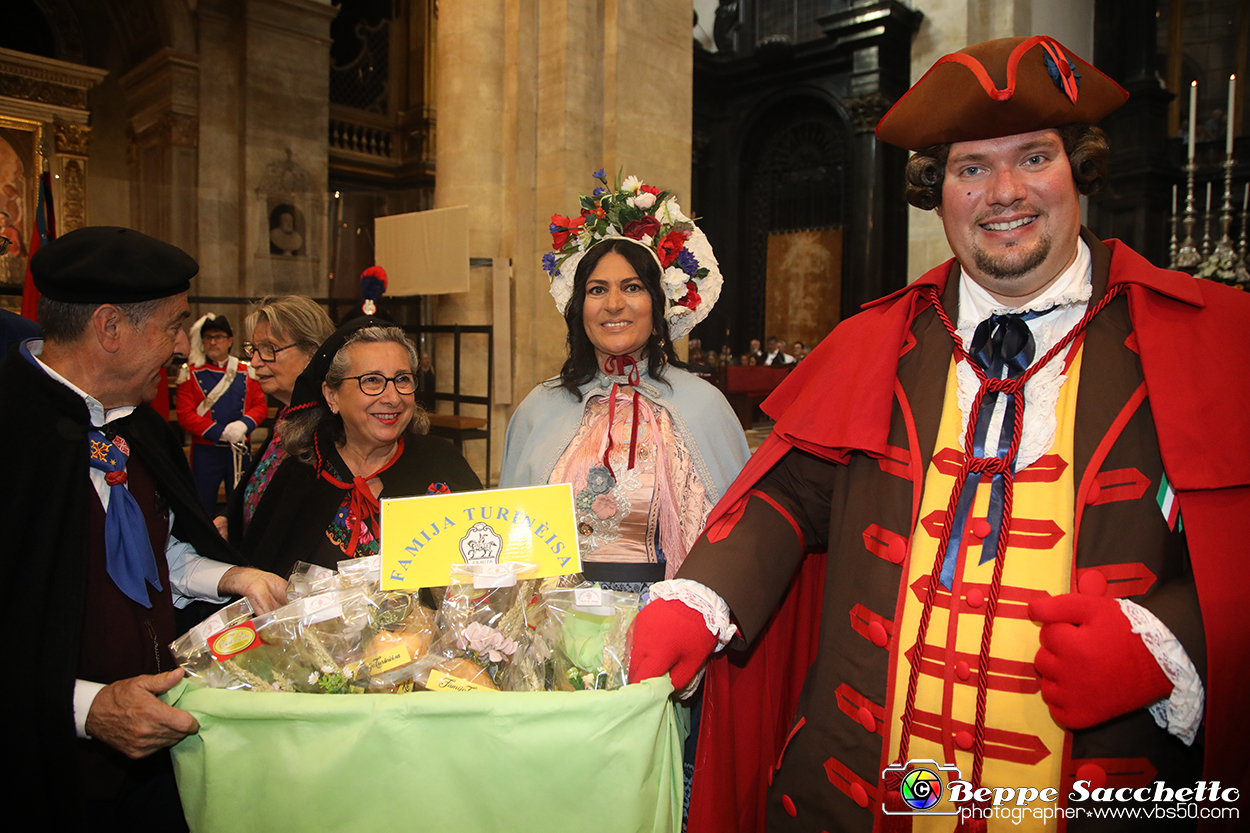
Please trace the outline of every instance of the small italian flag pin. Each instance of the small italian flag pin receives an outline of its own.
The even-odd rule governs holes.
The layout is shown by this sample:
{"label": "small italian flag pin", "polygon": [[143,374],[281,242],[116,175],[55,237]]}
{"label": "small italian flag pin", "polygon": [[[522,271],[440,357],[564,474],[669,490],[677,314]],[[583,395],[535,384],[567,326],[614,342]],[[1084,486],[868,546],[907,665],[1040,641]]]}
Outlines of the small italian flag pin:
{"label": "small italian flag pin", "polygon": [[1176,494],[1165,474],[1162,477],[1159,489],[1157,493],[1157,502],[1168,526],[1169,530],[1183,530],[1183,523],[1180,518],[1180,512]]}

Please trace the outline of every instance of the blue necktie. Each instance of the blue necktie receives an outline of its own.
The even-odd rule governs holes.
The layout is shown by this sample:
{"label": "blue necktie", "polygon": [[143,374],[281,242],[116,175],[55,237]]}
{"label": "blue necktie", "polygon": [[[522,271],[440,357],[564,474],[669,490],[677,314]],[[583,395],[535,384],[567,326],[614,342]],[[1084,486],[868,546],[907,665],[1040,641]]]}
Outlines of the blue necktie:
{"label": "blue necktie", "polygon": [[[1029,367],[1034,357],[1034,339],[1026,322],[1051,312],[1052,308],[1027,313],[994,315],[978,324],[967,354],[985,371],[987,378],[1002,379],[1004,368],[1008,379],[1019,378]],[[999,395],[1006,396],[1004,417],[995,456],[1005,459],[1010,450],[1016,419],[1024,410],[1013,393],[987,392],[976,418],[973,453],[974,457],[985,457],[986,434]],[[969,474],[962,490],[952,523],[952,531],[944,557],[940,580],[942,585],[949,590],[952,586],[959,549],[981,475],[974,472]],[[993,474],[987,518],[991,530],[982,543],[980,564],[992,561],[996,556],[1002,519],[1005,487],[1004,474]]]}
{"label": "blue necktie", "polygon": [[125,471],[129,450],[125,440],[119,436],[110,441],[101,431],[92,430],[87,433],[90,446],[90,467],[106,472],[106,481],[110,487],[108,508],[105,519],[105,548],[107,573],[121,591],[130,599],[146,608],[151,607],[145,582],[159,591],[162,589],[146,523],[137,502],[125,486],[127,476]]}

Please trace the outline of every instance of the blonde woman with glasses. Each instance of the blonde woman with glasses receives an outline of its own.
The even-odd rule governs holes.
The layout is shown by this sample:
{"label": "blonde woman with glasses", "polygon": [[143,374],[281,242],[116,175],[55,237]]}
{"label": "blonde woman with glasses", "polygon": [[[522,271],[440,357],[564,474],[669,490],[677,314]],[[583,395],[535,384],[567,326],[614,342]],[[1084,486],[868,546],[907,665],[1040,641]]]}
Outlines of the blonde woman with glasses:
{"label": "blonde woman with glasses", "polygon": [[[253,375],[266,395],[280,402],[279,421],[290,403],[296,379],[322,344],[334,331],[334,324],[324,310],[312,299],[303,295],[288,295],[277,297],[265,297],[255,305],[245,320],[246,342],[243,347],[244,356],[248,361]],[[284,456],[282,442],[271,431],[232,494],[225,517],[219,517],[214,521],[225,536],[237,547],[270,480]]]}

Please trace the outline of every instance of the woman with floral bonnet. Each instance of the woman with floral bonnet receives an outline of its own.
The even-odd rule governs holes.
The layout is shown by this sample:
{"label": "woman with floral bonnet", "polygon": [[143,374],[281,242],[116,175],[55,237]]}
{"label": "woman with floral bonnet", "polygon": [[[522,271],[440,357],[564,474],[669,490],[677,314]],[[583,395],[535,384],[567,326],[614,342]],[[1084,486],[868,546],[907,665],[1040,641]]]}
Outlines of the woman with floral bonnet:
{"label": "woman with floral bonnet", "polygon": [[674,196],[631,177],[613,188],[597,187],[592,195],[581,197],[581,213],[572,219],[558,215],[552,219],[553,251],[544,256],[544,268],[551,277],[551,292],[567,325],[568,357],[559,374],[536,387],[519,406],[508,427],[501,478],[502,487],[572,483],[585,577],[621,589],[644,592],[653,582],[672,577],[700,532],[709,512],[750,455],[738,421],[721,393],[680,366],[672,345],[705,318],[719,295],[722,277],[707,238],[680,209]]}

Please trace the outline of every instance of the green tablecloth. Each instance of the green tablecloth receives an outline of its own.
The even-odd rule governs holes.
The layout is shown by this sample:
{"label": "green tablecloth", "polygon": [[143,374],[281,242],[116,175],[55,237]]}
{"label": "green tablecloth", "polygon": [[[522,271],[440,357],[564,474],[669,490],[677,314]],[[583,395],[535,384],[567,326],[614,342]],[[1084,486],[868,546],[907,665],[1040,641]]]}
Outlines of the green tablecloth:
{"label": "green tablecloth", "polygon": [[682,806],[681,733],[665,677],[612,692],[544,693],[430,692],[401,695],[319,695],[223,691],[182,685],[167,698],[196,717],[201,730],[173,748],[174,766],[188,822],[194,833],[420,830],[450,831],[678,831]]}

